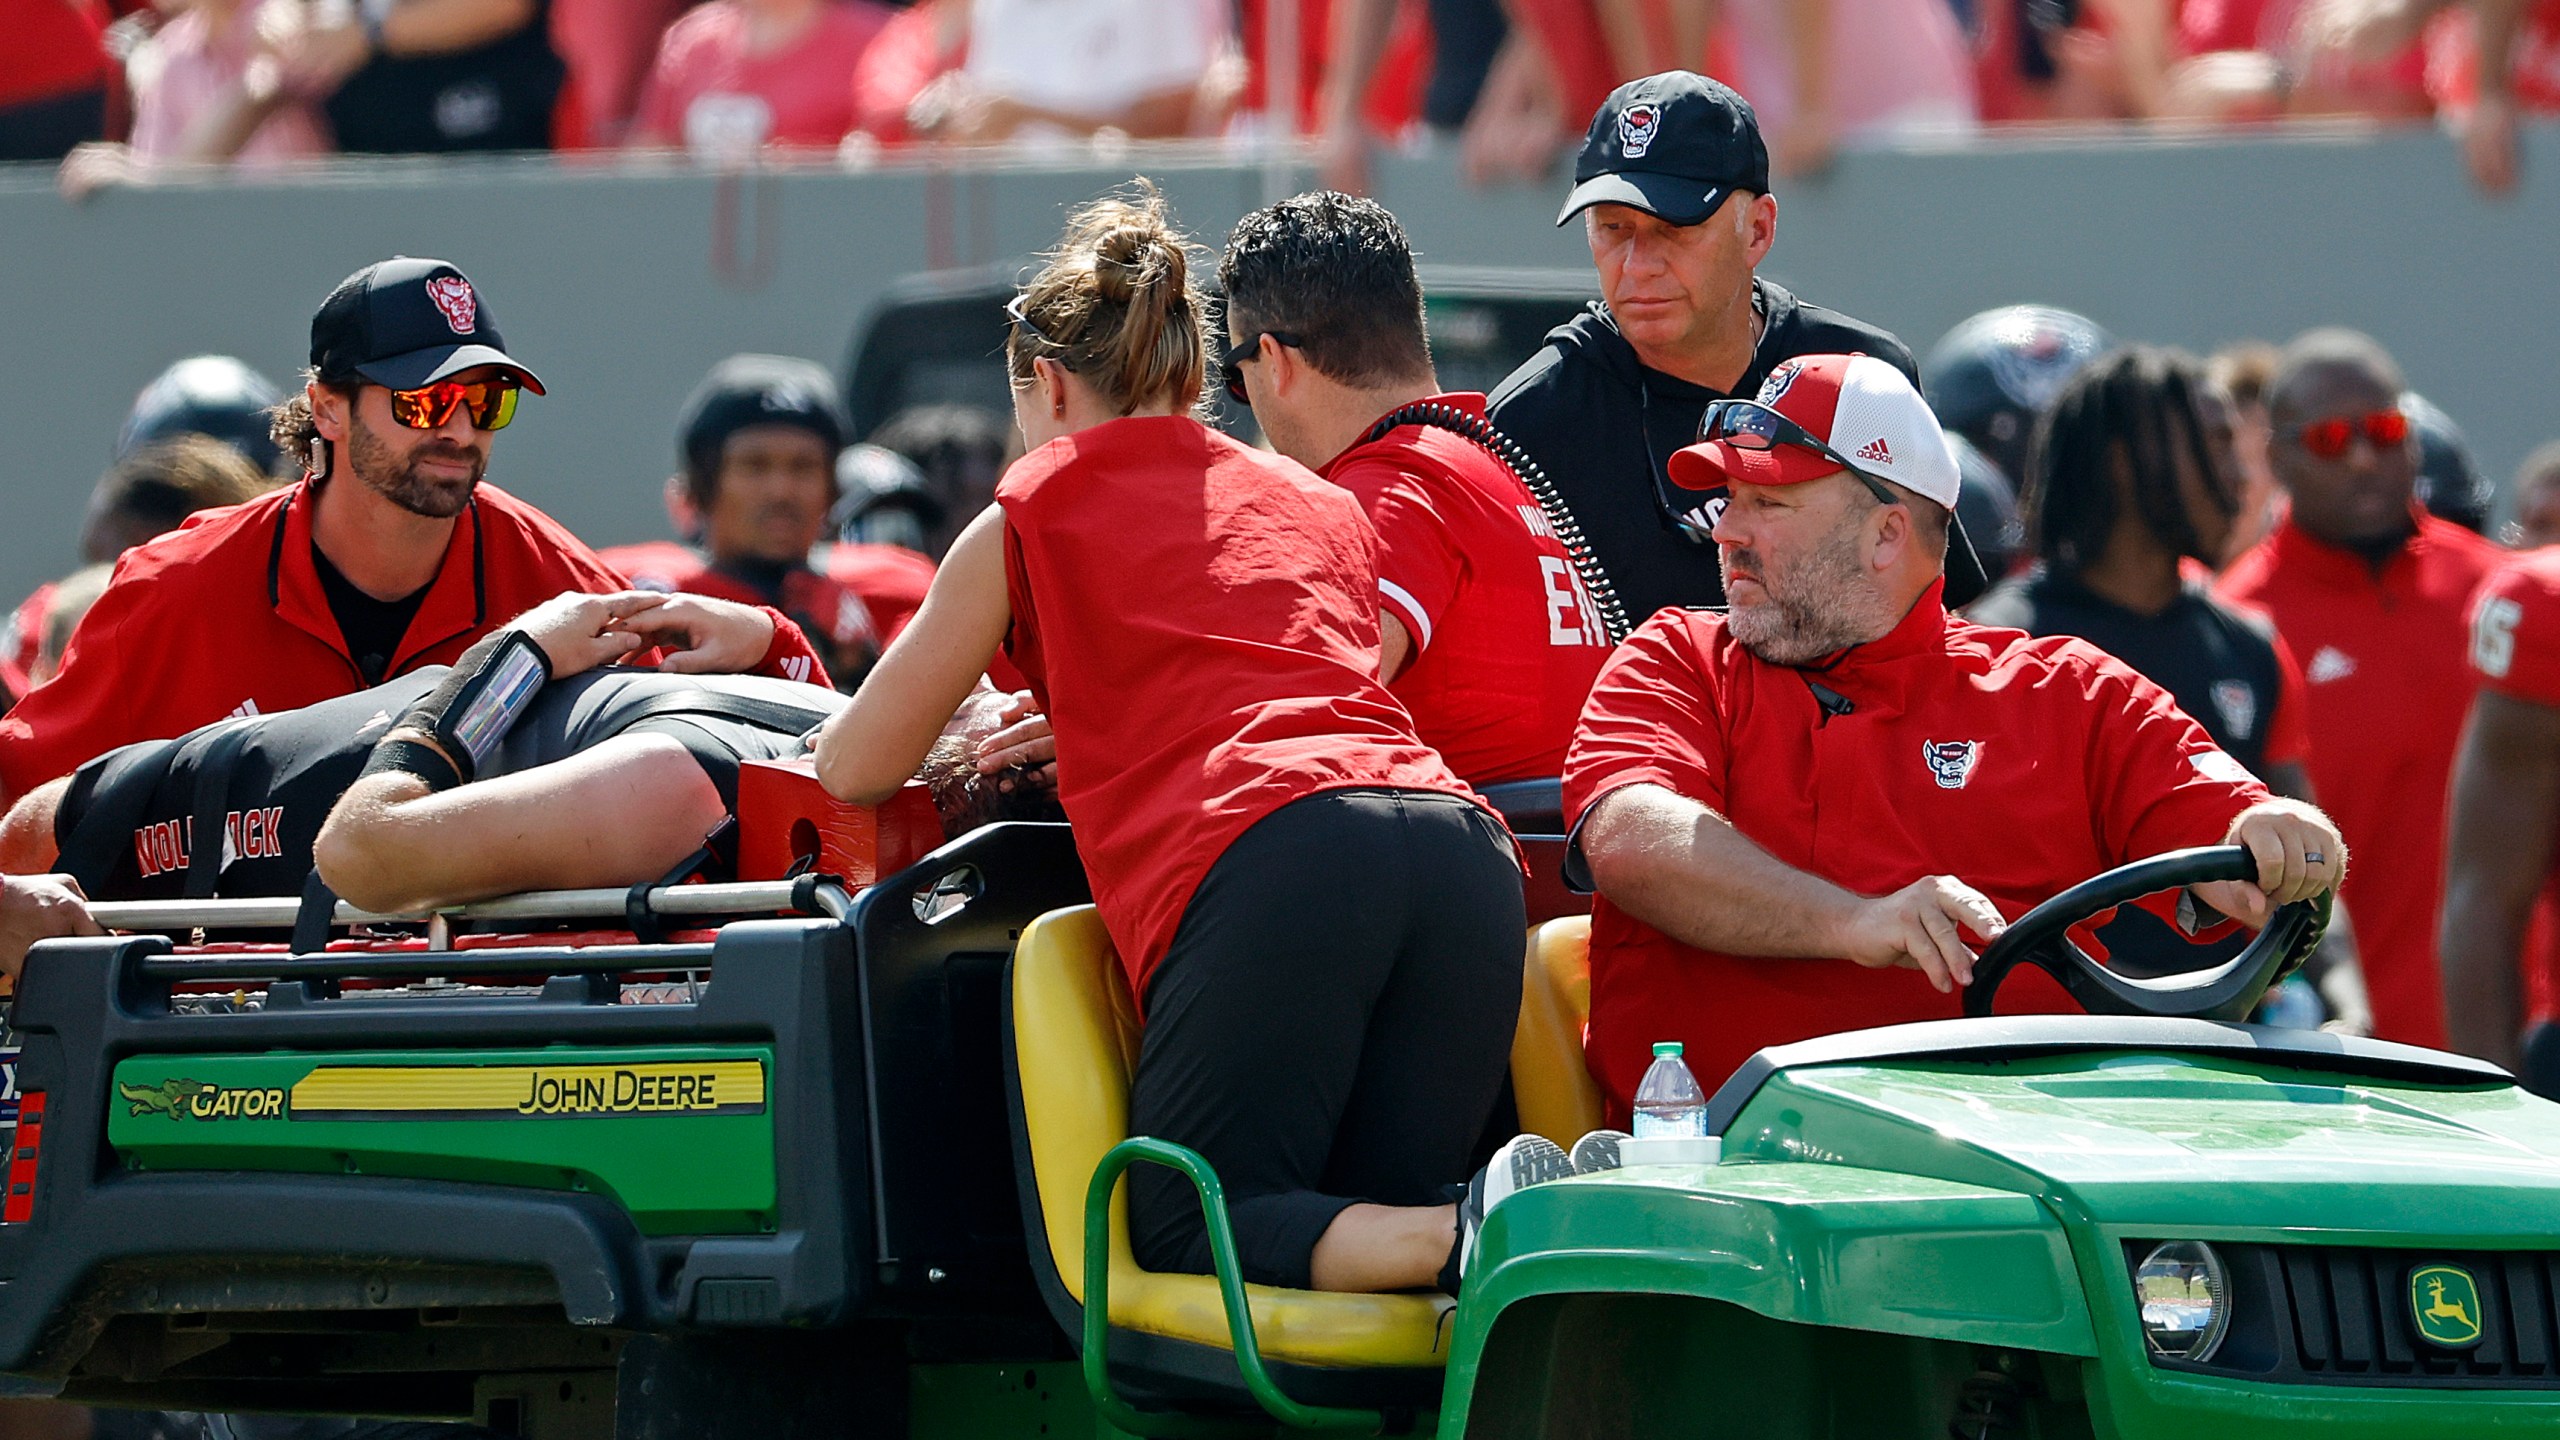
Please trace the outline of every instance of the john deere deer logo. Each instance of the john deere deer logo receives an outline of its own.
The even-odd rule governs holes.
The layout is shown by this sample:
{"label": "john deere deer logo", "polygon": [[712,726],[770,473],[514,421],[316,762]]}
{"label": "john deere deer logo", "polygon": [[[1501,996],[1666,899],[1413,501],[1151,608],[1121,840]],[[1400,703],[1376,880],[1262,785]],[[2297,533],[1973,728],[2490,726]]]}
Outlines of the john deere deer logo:
{"label": "john deere deer logo", "polygon": [[2410,1281],[2411,1306],[2419,1336],[2439,1347],[2460,1349],[2476,1345],[2482,1337],[2480,1300],[2474,1278],[2465,1270],[2452,1266],[2429,1266],[2413,1271]]}

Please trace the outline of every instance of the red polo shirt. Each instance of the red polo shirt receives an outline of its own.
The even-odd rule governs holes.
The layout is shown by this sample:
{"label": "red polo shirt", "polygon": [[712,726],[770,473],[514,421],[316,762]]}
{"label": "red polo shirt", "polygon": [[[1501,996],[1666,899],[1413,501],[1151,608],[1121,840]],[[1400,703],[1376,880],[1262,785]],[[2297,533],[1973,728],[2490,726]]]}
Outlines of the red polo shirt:
{"label": "red polo shirt", "polygon": [[[241,505],[198,512],[177,529],[124,553],[109,586],[81,623],[57,675],[0,718],[0,786],[12,798],[124,743],[175,736],[236,713],[273,713],[366,688],[312,563],[310,484],[306,480]],[[620,579],[581,542],[537,509],[484,482],[459,518],[442,562],[386,673],[454,662],[468,646],[526,609],[567,590],[608,593],[624,588]],[[774,674],[793,656],[816,662],[798,628],[778,616],[775,643],[765,662]]]}
{"label": "red polo shirt", "polygon": [[2340,896],[2351,913],[2378,1031],[2383,1038],[2438,1047],[2445,1045],[2437,948],[2449,772],[2476,682],[2464,659],[2469,601],[2504,552],[2458,526],[2417,513],[2415,534],[2378,572],[2359,554],[2321,543],[2288,522],[2227,570],[2221,593],[2266,612],[2305,671],[2311,770],[2317,800],[2349,843],[2349,872]]}
{"label": "red polo shirt", "polygon": [[1049,442],[1016,461],[1001,482],[1011,625],[1004,645],[1055,728],[1059,800],[1074,824],[1098,909],[1141,1001],[1200,881],[1237,836],[1282,805],[1322,791],[1369,786],[1469,793],[1415,734],[1407,714],[1380,683],[1374,539],[1354,499],[1291,461],[1250,448],[1187,417],[1117,419]]}
{"label": "red polo shirt", "polygon": [[[1599,798],[1626,785],[1654,783],[1707,805],[1781,862],[1866,895],[1885,895],[1930,874],[1951,875],[1980,891],[2011,920],[2069,886],[2140,857],[2222,841],[2235,817],[2268,794],[2155,684],[2084,641],[1974,625],[1947,615],[1934,586],[1893,631],[1809,671],[1764,663],[1741,646],[1714,612],[1668,609],[1639,627],[1604,668],[1585,709],[1565,772],[1565,811],[1575,825]],[[1622,912],[1604,894],[1594,905],[1587,1059],[1620,1125],[1657,1040],[1682,1040],[1691,1069],[1710,1090],[1758,1048],[1846,1030],[1959,1015],[1960,996],[1938,994],[1918,971],[1861,969],[1845,961],[1734,956],[1686,946]],[[2001,1010],[2076,1009],[2041,972],[2019,971],[2002,987]],[[1808,680],[1846,699],[1850,709],[1826,715]]]}
{"label": "red polo shirt", "polygon": [[[1523,482],[1483,447],[1444,428],[1407,424],[1337,455],[1320,473],[1360,499],[1377,534],[1380,605],[1406,628],[1414,649],[1390,689],[1408,709],[1420,734],[1470,785],[1558,776],[1581,704],[1609,651],[1606,634],[1563,547]],[[1484,396],[1465,393],[1431,396],[1428,401],[1483,419]]]}

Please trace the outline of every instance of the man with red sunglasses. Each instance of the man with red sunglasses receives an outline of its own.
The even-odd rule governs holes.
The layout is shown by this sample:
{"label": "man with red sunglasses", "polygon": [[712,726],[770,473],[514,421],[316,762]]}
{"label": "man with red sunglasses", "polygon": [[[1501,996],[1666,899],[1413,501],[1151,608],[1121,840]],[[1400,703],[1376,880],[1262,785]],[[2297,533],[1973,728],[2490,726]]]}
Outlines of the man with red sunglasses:
{"label": "man with red sunglasses", "polygon": [[[1781,363],[1753,400],[1728,399],[1707,407],[1703,442],[1673,455],[1669,475],[1710,511],[1730,612],[1664,609],[1620,646],[1594,686],[1569,753],[1563,789],[1576,867],[1595,883],[1586,1057],[1619,1124],[1657,1040],[1681,1040],[1699,1077],[1711,1085],[1760,1048],[1846,1029],[1956,1016],[1980,944],[2034,904],[2111,867],[2164,851],[2224,842],[2246,845],[2259,859],[2258,882],[2196,886],[2195,899],[2248,924],[2335,884],[2348,865],[2334,828],[2311,806],[2274,797],[2149,680],[2084,641],[1967,624],[1944,609],[1947,567],[1964,564],[1955,455],[1918,392],[1894,366],[1869,356],[1821,355]],[[2022,972],[2004,1006],[2065,1009],[2058,986]]]}
{"label": "man with red sunglasses", "polygon": [[2451,762],[2479,679],[2465,666],[2467,606],[2502,553],[2481,537],[2425,513],[2415,500],[2419,451],[2400,399],[2405,389],[2400,370],[2380,344],[2355,331],[2309,331],[2286,347],[2269,390],[2271,468],[2291,500],[2287,520],[2227,570],[2219,594],[2268,613],[2305,672],[2311,780],[2359,860],[2342,895],[2354,916],[2376,1030],[2382,1038],[2435,1046],[2446,1045],[2436,932],[2443,877],[2447,783]]}
{"label": "man with red sunglasses", "polygon": [[[307,465],[301,482],[247,504],[212,512],[127,554],[66,652],[60,672],[0,719],[0,800],[12,799],[121,744],[172,737],[228,716],[271,713],[354,692],[424,665],[453,663],[472,643],[564,589],[610,594],[626,587],[590,549],[537,509],[483,482],[495,431],[511,421],[522,390],[544,393],[538,377],[508,353],[477,287],[447,262],[400,257],[370,266],[343,280],[313,317],[308,384],[276,412],[275,440]],[[808,679],[825,673],[798,627],[777,614],[764,674],[795,661]]]}

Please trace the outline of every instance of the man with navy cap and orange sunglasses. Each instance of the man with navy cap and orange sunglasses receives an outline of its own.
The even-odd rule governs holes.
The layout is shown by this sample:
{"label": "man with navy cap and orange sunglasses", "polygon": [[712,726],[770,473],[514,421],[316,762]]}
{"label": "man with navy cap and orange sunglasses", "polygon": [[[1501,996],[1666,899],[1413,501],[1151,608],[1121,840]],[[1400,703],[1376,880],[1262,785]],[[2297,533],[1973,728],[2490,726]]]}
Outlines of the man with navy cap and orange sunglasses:
{"label": "man with navy cap and orange sunglasses", "polygon": [[[446,664],[521,612],[564,591],[625,592],[622,579],[556,521],[484,481],[494,433],[511,422],[523,391],[544,392],[536,375],[508,352],[484,297],[454,265],[402,256],[370,266],[340,282],[313,317],[308,383],[275,412],[275,440],[307,467],[300,483],[199,520],[129,552],[73,639],[58,674],[0,719],[0,800],[12,799],[118,745],[174,736],[228,716],[273,713],[366,688],[422,665]],[[631,650],[664,643],[679,653],[697,647],[698,607],[634,596]],[[824,674],[798,627],[770,611],[774,629],[762,672]],[[598,603],[598,625],[621,623],[609,599]]]}

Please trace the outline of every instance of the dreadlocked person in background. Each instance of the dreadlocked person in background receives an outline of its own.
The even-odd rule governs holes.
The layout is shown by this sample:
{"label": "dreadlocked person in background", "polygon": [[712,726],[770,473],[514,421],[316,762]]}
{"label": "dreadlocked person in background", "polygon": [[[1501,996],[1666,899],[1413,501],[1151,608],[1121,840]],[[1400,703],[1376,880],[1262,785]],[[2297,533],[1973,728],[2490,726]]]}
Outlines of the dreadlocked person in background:
{"label": "dreadlocked person in background", "polygon": [[[1013,304],[1008,356],[1016,419],[1030,448],[947,555],[921,612],[817,742],[817,774],[838,798],[871,803],[902,784],[1001,646],[1054,726],[1059,800],[1073,821],[1100,915],[1146,1020],[1129,1103],[1129,1130],[1196,1147],[1224,1179],[1245,1278],[1290,1288],[1377,1292],[1454,1285],[1459,1256],[1458,1182],[1498,1095],[1519,1005],[1522,872],[1501,824],[1426,745],[1381,680],[1376,536],[1357,499],[1288,459],[1246,447],[1197,420],[1206,368],[1205,297],[1190,277],[1191,249],[1151,189],[1076,211],[1061,245]],[[1128,1211],[1137,1260],[1150,1269],[1208,1273],[1211,1254],[1198,1202],[1178,1175],[1133,1172]]]}
{"label": "dreadlocked person in background", "polygon": [[[2211,410],[2226,406],[2195,359],[2175,351],[2132,345],[2084,365],[2058,392],[2027,446],[2024,506],[2036,568],[1995,588],[1967,612],[1978,623],[2087,639],[2164,688],[2219,746],[2281,795],[2311,801],[2303,675],[2266,618],[2216,599],[2182,570],[2185,561],[2211,562],[2226,552],[2245,484],[2226,451],[2210,442]],[[2345,926],[2335,923],[2312,973],[2336,1022],[2362,1032],[2371,1022]],[[2148,916],[2128,911],[2104,933],[2112,950],[2135,966],[2163,956],[2181,968],[2195,963],[2191,947]]]}

